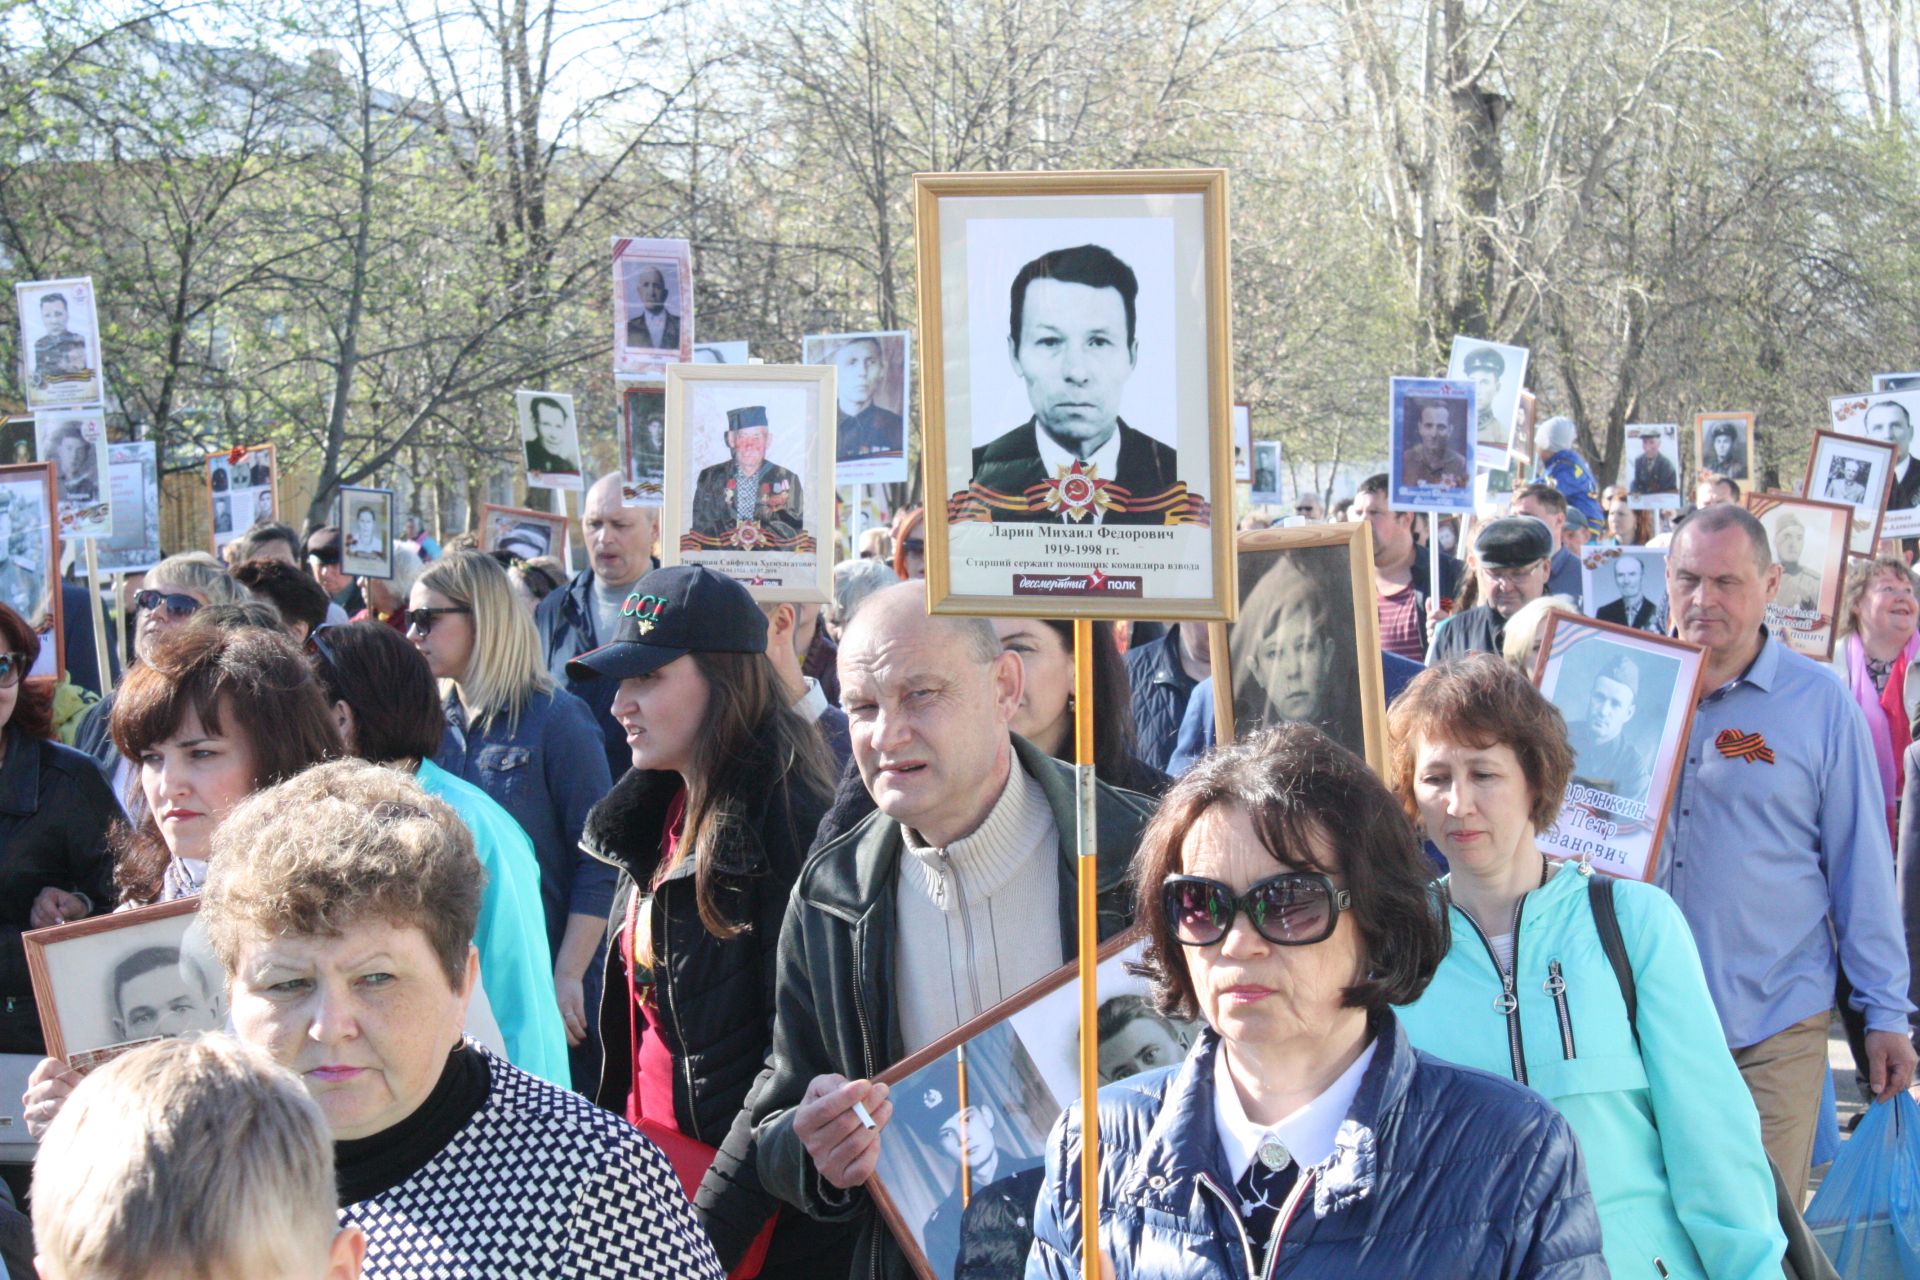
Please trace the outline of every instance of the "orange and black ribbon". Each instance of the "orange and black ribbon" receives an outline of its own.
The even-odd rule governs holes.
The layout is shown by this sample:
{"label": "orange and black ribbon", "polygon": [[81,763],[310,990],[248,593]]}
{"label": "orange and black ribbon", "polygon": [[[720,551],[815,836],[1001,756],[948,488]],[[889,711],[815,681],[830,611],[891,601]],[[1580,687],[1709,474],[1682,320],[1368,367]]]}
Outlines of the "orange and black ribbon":
{"label": "orange and black ribbon", "polygon": [[1767,745],[1762,734],[1757,732],[1745,733],[1732,729],[1725,729],[1715,736],[1715,746],[1726,758],[1774,764],[1776,755]]}

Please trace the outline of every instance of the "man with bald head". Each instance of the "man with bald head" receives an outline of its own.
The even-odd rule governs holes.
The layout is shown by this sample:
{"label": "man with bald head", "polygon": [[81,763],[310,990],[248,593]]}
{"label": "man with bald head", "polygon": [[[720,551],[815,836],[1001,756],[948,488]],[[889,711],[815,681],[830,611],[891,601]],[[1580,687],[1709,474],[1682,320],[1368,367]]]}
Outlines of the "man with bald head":
{"label": "man with bald head", "polygon": [[668,289],[665,271],[662,265],[648,262],[638,265],[633,278],[640,308],[627,319],[626,341],[629,348],[653,350],[679,350],[680,344],[680,315],[667,309]]}
{"label": "man with bald head", "polygon": [[[855,763],[878,810],[813,853],[794,888],[778,945],[774,1046],[751,1101],[753,1157],[765,1188],[813,1218],[848,1222],[856,1233],[853,1275],[907,1278],[911,1270],[862,1185],[874,1169],[892,1110],[874,1075],[1075,957],[1074,774],[1009,730],[1025,684],[1019,655],[1003,651],[988,620],[928,616],[923,583],[908,581],[865,599],[844,630],[837,660]],[[1112,937],[1131,921],[1125,874],[1152,805],[1146,798],[1097,784],[1099,934]],[[747,1146],[738,1124],[720,1158],[745,1158]]]}
{"label": "man with bald head", "polygon": [[535,614],[547,666],[555,681],[587,702],[603,731],[605,749],[612,776],[618,779],[632,763],[625,733],[610,713],[615,682],[602,680],[574,681],[566,675],[567,661],[602,644],[616,630],[623,601],[638,579],[658,564],[652,553],[655,536],[655,509],[623,506],[621,473],[603,475],[587,491],[582,518],[589,563],[564,589],[552,591],[538,604]]}

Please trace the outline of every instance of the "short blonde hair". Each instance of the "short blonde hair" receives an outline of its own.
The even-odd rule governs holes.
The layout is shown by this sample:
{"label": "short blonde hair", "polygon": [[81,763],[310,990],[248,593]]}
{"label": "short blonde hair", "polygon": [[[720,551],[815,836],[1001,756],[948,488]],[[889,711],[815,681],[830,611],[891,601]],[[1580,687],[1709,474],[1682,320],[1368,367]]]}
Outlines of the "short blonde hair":
{"label": "short blonde hair", "polygon": [[399,771],[356,759],[319,765],[248,798],[227,817],[215,834],[201,911],[215,953],[231,978],[246,940],[287,935],[339,937],[348,927],[370,921],[422,931],[455,991],[463,990],[486,875],[474,852],[473,838],[454,810]]}
{"label": "short blonde hair", "polygon": [[1848,561],[1838,615],[1837,639],[1859,631],[1858,610],[1875,578],[1884,573],[1902,578],[1919,593],[1920,582],[1910,567],[1898,556],[1884,555],[1872,557],[1851,557]]}
{"label": "short blonde hair", "polygon": [[333,1146],[322,1112],[299,1080],[260,1050],[215,1033],[198,1039],[166,1040],[125,1054],[89,1076],[72,1094],[49,1129],[33,1165],[32,1218],[39,1263],[48,1280],[132,1280],[163,1275],[225,1280],[318,1274],[337,1229]]}
{"label": "short blonde hair", "polygon": [[516,600],[505,568],[487,552],[461,551],[449,553],[428,567],[415,582],[468,609],[475,637],[464,678],[446,683],[454,686],[471,721],[477,726],[502,713],[510,730],[533,693],[550,691],[556,686],[545,664],[539,632],[529,611]]}
{"label": "short blonde hair", "polygon": [[1576,614],[1580,612],[1570,596],[1562,595],[1544,595],[1523,606],[1509,618],[1503,632],[1501,656],[1524,675],[1531,676],[1528,658],[1537,634],[1545,624],[1545,614],[1555,609]]}
{"label": "short blonde hair", "polygon": [[177,554],[163,559],[147,572],[142,586],[156,590],[189,590],[199,592],[209,605],[246,603],[253,598],[249,590],[230,576],[225,565],[206,552],[195,551]]}

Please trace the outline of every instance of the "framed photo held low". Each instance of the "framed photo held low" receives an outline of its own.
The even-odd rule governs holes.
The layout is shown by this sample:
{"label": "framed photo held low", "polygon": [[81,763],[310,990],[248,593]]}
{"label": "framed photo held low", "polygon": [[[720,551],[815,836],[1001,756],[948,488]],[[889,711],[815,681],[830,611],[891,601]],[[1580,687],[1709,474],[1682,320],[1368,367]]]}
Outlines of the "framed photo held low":
{"label": "framed photo held low", "polygon": [[343,536],[340,571],[351,576],[386,580],[393,577],[393,552],[395,497],[393,490],[343,486],[340,491],[341,525]]}
{"label": "framed photo held low", "polygon": [[1755,414],[1745,411],[1702,413],[1696,415],[1694,423],[1694,445],[1698,471],[1721,475],[1738,482],[1743,493],[1751,489],[1753,473]]}
{"label": "framed photo held low", "polygon": [[108,484],[108,446],[105,414],[101,409],[46,410],[35,414],[36,460],[54,463],[60,531],[63,541],[106,537],[112,530],[111,493]]}
{"label": "framed photo held low", "polygon": [[40,462],[0,466],[0,600],[20,614],[40,637],[41,651],[29,675],[64,675],[64,624],[60,587],[60,548],[53,464]]}
{"label": "framed photo held low", "polygon": [[920,174],[913,179],[918,266],[929,605],[937,613],[1126,619],[1139,616],[1146,600],[1157,618],[1224,621],[1233,609],[1232,505],[1233,485],[1226,171],[1206,169],[1115,172]]}
{"label": "framed photo held low", "polygon": [[212,551],[218,558],[221,548],[258,522],[277,520],[277,479],[276,446],[271,445],[237,446],[227,452],[205,455],[204,465],[210,505]]}
{"label": "framed photo held low", "polygon": [[483,551],[503,550],[523,560],[550,555],[567,562],[568,517],[562,514],[485,503],[480,510],[480,546]]}
{"label": "framed photo held low", "polygon": [[1371,526],[1364,522],[1249,531],[1238,535],[1239,616],[1227,629],[1231,696],[1215,691],[1216,741],[1228,742],[1283,722],[1309,722],[1385,775],[1386,766],[1385,699],[1372,561]]}
{"label": "framed photo held low", "polygon": [[[1032,1211],[1042,1188],[1046,1139],[1059,1115],[1079,1096],[1079,988],[1077,964],[1069,963],[876,1077],[889,1085],[894,1109],[869,1190],[917,1276],[924,1280],[1021,1275],[1032,1238]],[[1102,1085],[1181,1061],[1197,1036],[1197,1027],[1161,1016],[1148,1000],[1148,980],[1130,971],[1145,946],[1138,937],[1121,936],[1103,945],[1097,970],[1099,1075]]]}
{"label": "framed photo held low", "polygon": [[1555,610],[1548,613],[1532,681],[1565,718],[1574,755],[1573,773],[1558,819],[1537,837],[1540,849],[1551,857],[1586,860],[1597,871],[1637,880],[1653,879],[1667,812],[1678,779],[1705,664],[1705,649],[1673,638]]}
{"label": "framed photo held low", "polygon": [[1871,555],[1880,536],[1893,478],[1895,448],[1890,442],[1838,434],[1834,432],[1815,431],[1802,491],[1805,498],[1844,504],[1852,510],[1848,550],[1854,555]]}
{"label": "framed photo held low", "polygon": [[218,1029],[227,1020],[224,975],[198,922],[199,897],[107,914],[23,934],[26,958],[49,1054],[85,1072],[142,1043]]}
{"label": "framed photo held low", "polygon": [[1844,584],[1854,512],[1848,505],[1770,493],[1748,495],[1743,504],[1762,524],[1781,576],[1773,598],[1766,606],[1765,621],[1769,629],[1795,652],[1822,661],[1830,660],[1837,637],[1837,617]]}
{"label": "framed photo held low", "polygon": [[1281,488],[1282,462],[1282,444],[1276,440],[1255,440],[1252,444],[1253,466],[1249,497],[1252,506],[1280,505],[1286,500]]}

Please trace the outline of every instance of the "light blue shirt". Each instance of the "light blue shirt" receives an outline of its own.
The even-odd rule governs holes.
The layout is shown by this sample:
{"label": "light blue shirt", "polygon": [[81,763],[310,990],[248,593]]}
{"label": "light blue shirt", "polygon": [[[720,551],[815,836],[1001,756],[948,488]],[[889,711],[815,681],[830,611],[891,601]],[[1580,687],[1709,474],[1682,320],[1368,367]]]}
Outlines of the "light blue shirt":
{"label": "light blue shirt", "polygon": [[[1660,856],[1658,881],[1680,905],[1696,940],[1708,984],[1730,1048],[1750,1046],[1832,1006],[1836,975],[1833,935],[1839,936],[1839,955],[1870,1029],[1905,1033],[1908,1025],[1908,962],[1897,902],[1885,805],[1865,723],[1845,687],[1829,671],[1768,638],[1745,674],[1709,695],[1696,710]],[[1773,762],[1728,756],[1716,743],[1724,732],[1761,735]]]}

